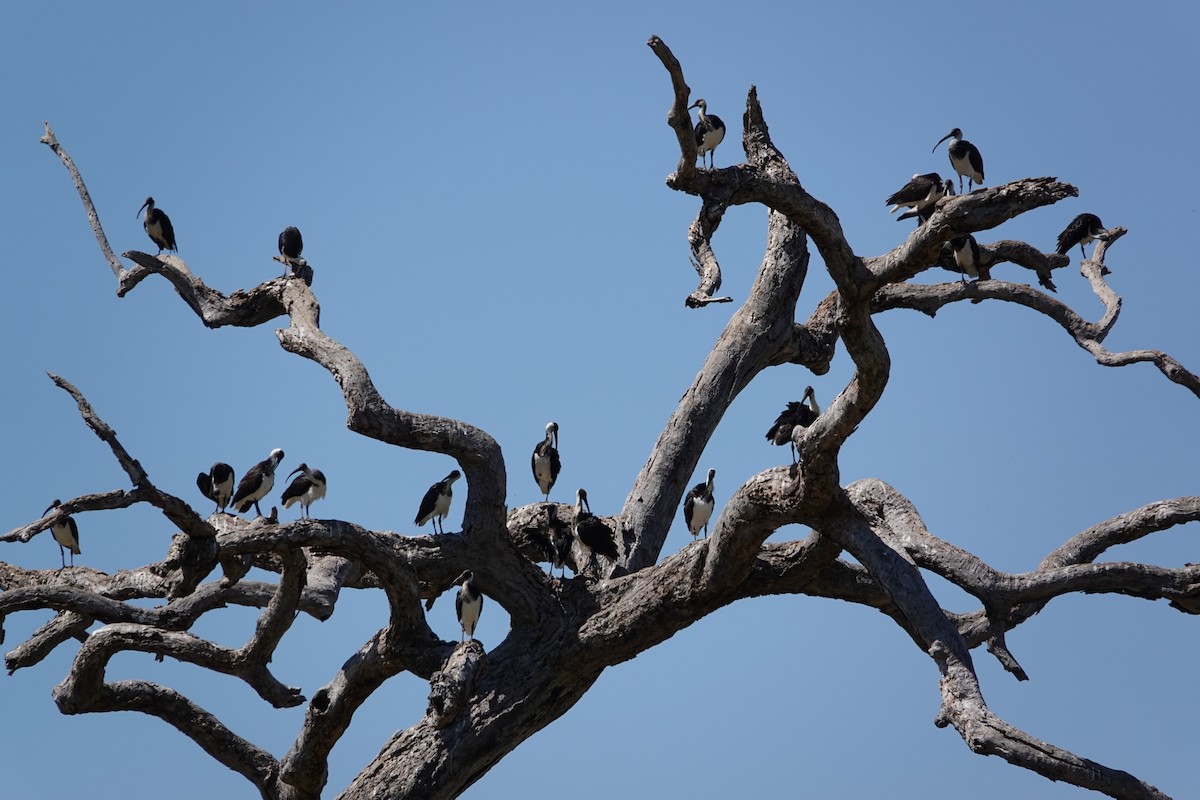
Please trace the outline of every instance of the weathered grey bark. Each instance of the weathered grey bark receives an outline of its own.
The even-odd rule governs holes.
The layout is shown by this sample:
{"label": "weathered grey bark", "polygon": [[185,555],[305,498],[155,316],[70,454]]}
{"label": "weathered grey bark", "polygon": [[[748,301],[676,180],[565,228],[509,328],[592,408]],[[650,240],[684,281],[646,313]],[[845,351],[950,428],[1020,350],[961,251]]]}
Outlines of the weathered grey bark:
{"label": "weathered grey bark", "polygon": [[[1200,398],[1200,379],[1161,351],[1109,352],[1102,344],[1118,319],[1121,301],[1105,283],[1104,253],[1125,231],[1115,228],[1081,269],[1106,310],[1094,323],[1038,289],[997,279],[920,285],[908,280],[945,264],[943,246],[953,235],[988,230],[1021,213],[1077,194],[1053,178],[1026,179],[942,200],[931,218],[889,253],[867,259],[854,253],[833,210],[807,192],[771,139],[756,92],[750,89],[743,120],[745,164],[698,171],[683,68],[657,36],[648,42],[672,79],[673,96],[667,120],[680,145],[680,160],[666,185],[701,199],[701,209],[686,235],[702,283],[686,302],[697,309],[715,302],[721,279],[713,238],[729,205],[760,204],[767,209],[767,246],[756,278],[658,437],[620,512],[602,519],[619,535],[620,561],[603,572],[575,549],[568,561],[578,574],[569,581],[545,576],[549,527],[569,524],[571,507],[546,502],[506,509],[506,465],[492,436],[466,422],[405,411],[382,398],[358,357],[320,330],[320,310],[309,280],[291,274],[227,296],[206,286],[177,255],[123,254],[137,265],[127,270],[109,247],[82,178],[47,124],[44,139],[69,172],[122,296],[152,274],[164,277],[205,326],[255,326],[286,316],[280,346],[325,368],[343,391],[349,429],[389,444],[451,455],[467,475],[462,534],[404,538],[335,520],[203,519],[185,502],[161,491],[74,386],[54,376],[127,473],[132,487],[72,499],[43,517],[0,536],[0,542],[23,543],[46,531],[59,516],[152,504],[181,531],[162,562],[109,576],[81,566],[47,574],[0,562],[0,619],[28,609],[54,609],[60,614],[5,657],[9,672],[36,664],[69,638],[85,641],[54,697],[63,713],[133,709],[158,716],[253,784],[264,798],[318,798],[326,791],[328,755],[364,701],[387,679],[405,670],[431,682],[425,719],[395,734],[341,797],[448,798],[460,793],[523,741],[569,710],[607,667],[635,657],[728,603],[766,594],[808,594],[874,607],[895,621],[940,670],[942,698],[937,724],[953,726],[974,752],[999,756],[1036,773],[1119,798],[1163,798],[1160,792],[1137,778],[1032,738],[987,709],[970,651],[982,645],[1017,679],[1027,679],[1004,634],[1067,592],[1108,592],[1169,601],[1180,611],[1200,613],[1200,566],[1169,569],[1144,564],[1092,562],[1111,546],[1200,519],[1200,497],[1177,498],[1130,511],[1074,536],[1027,575],[1006,574],[929,532],[910,501],[879,479],[841,486],[838,453],[887,390],[891,357],[872,316],[904,307],[932,315],[950,302],[1015,302],[1054,321],[1104,366],[1149,361]],[[790,363],[824,375],[840,342],[855,364],[854,375],[812,426],[793,432],[800,464],[763,471],[734,491],[706,537],[664,557],[663,545],[687,483],[727,408],[760,372]],[[144,681],[105,682],[107,660],[125,650],[150,651],[242,679],[270,706],[308,705],[291,751],[279,760],[238,736],[205,710],[168,688]],[[379,629],[310,700],[274,679],[267,665],[298,611],[324,620],[334,614],[340,592],[358,588],[384,591],[390,612]],[[488,654],[476,643],[442,642],[429,628],[421,602],[437,597],[466,566],[475,570],[477,586],[511,615],[511,634]],[[204,614],[230,602],[263,609],[254,635],[239,649],[220,647],[188,632]],[[982,245],[987,266],[1007,261],[1033,270],[1043,288],[1067,258],[1008,240]],[[798,323],[797,307],[810,264],[810,239],[837,286]],[[979,599],[980,610],[956,615],[939,608],[922,573],[934,573]],[[801,542],[765,543],[773,531],[800,522],[814,531]],[[280,574],[276,584],[242,580],[250,564]],[[151,609],[128,601],[147,597],[167,601]]]}

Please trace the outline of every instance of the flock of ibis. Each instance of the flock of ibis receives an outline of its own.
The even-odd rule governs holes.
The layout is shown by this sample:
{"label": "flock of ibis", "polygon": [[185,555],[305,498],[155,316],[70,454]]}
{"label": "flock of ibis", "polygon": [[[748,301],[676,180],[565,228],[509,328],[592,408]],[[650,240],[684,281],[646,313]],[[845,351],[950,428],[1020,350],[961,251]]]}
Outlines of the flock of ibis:
{"label": "flock of ibis", "polygon": [[[565,577],[565,565],[576,542],[587,562],[593,554],[615,564],[621,556],[615,532],[591,511],[586,490],[579,487],[569,528],[549,512],[550,525],[544,548],[551,575],[558,568]],[[252,508],[261,517],[260,503],[274,488],[275,472],[285,455],[281,449],[273,449],[267,458],[252,466],[235,485],[234,469],[224,462],[215,462],[208,472],[197,475],[197,485],[202,495],[214,503],[214,513],[227,513],[229,506],[242,515]],[[899,220],[917,218],[919,226],[929,220],[939,200],[955,194],[954,182],[932,172],[916,175],[885,201],[893,213],[906,208]],[[770,445],[791,445],[793,466],[797,465],[795,430],[811,426],[822,413],[810,385],[799,402],[789,402],[765,435]],[[966,178],[968,192],[985,181],[982,154],[957,127],[937,142],[934,151],[947,139],[950,166],[957,175],[960,193]],[[534,480],[546,503],[561,471],[557,422],[550,422],[532,454],[531,465]],[[299,503],[302,518],[308,518],[311,505],[325,496],[327,485],[325,474],[302,463],[287,476],[294,476],[280,498],[285,509]],[[714,511],[714,469],[708,469],[706,480],[693,486],[684,497],[682,511],[687,529],[694,538],[706,532]],[[421,527],[432,521],[433,532],[442,534],[452,499],[452,486],[462,475],[455,469],[425,492],[413,523]],[[697,156],[708,169],[715,170],[715,151],[725,136],[726,128],[720,117],[708,113],[706,100],[698,98],[689,108],[699,109],[694,134]],[[464,639],[472,639],[482,608],[484,595],[475,587],[473,571],[465,570],[452,584],[459,586],[455,605]],[[178,251],[174,228],[168,216],[148,196],[140,209],[144,230],[161,253]],[[1086,213],[1076,216],[1057,238],[1056,252],[1065,255],[1076,245],[1080,247],[1105,236],[1106,230],[1096,215]],[[967,234],[949,240],[955,262],[965,279],[989,280],[975,237]],[[59,514],[49,528],[59,548],[63,568],[81,552],[77,523],[69,514]],[[278,251],[286,274],[308,264],[301,257],[304,242],[298,228],[290,225],[278,235]],[[44,515],[62,505],[57,499],[45,510]]]}
{"label": "flock of ibis", "polygon": [[[901,220],[918,218],[918,225],[924,224],[932,215],[939,200],[955,194],[953,179],[943,179],[937,172],[915,174],[905,185],[886,199],[885,204],[891,206],[892,214],[903,208],[907,210],[896,219]],[[958,177],[959,192],[963,191],[963,180],[966,179],[968,192],[985,181],[983,158],[978,148],[964,138],[962,130],[956,126],[933,146],[932,153],[946,140],[950,140],[947,150],[951,167]],[[698,118],[693,130],[698,159],[709,169],[714,169],[714,152],[725,136],[726,128],[719,116],[707,113],[707,101],[698,98],[689,108],[698,108]],[[1055,252],[1064,256],[1076,245],[1080,245],[1081,257],[1087,257],[1082,246],[1103,237],[1107,230],[1095,214],[1083,213],[1076,216],[1058,236]],[[972,235],[966,234],[949,240],[956,265],[964,276],[979,280],[990,280],[989,270],[981,262],[979,246]]]}

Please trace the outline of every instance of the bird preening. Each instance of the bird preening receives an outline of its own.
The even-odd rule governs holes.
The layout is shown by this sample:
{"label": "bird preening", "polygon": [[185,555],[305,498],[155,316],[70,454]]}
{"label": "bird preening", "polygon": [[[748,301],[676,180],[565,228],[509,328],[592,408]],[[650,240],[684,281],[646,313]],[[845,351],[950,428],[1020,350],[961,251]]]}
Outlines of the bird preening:
{"label": "bird preening", "polygon": [[238,513],[246,513],[252,505],[259,516],[263,516],[258,503],[273,489],[275,470],[284,457],[284,451],[277,448],[272,450],[269,456],[246,472],[239,483],[232,500],[233,506]]}
{"label": "bird preening", "polygon": [[694,538],[702,529],[707,536],[707,527],[714,508],[713,486],[716,470],[710,468],[707,473],[707,482],[696,484],[688,493],[683,506],[683,511],[685,522],[689,531]]}
{"label": "bird preening", "polygon": [[557,449],[558,441],[558,424],[553,421],[547,424],[545,431],[545,438],[535,446],[531,459],[531,465],[534,478],[546,501],[561,469],[560,455]]}
{"label": "bird preening", "polygon": [[324,474],[319,470],[310,469],[306,463],[302,463],[287,476],[297,475],[283,492],[281,500],[285,508],[289,508],[298,501],[301,506],[301,512],[302,518],[308,518],[311,504],[325,496],[327,483]]}
{"label": "bird preening", "polygon": [[962,192],[962,180],[964,176],[968,179],[968,191],[972,190],[973,184],[982,184],[984,180],[984,169],[982,156],[976,146],[963,138],[962,130],[956,127],[934,145],[933,151],[945,140],[951,139],[948,149],[949,159],[952,167],[959,176],[959,191]]}
{"label": "bird preening", "polygon": [[175,235],[172,224],[166,213],[156,207],[153,197],[148,197],[138,211],[140,215],[144,209],[143,227],[149,237],[159,248],[158,255],[164,250],[177,251]]}
{"label": "bird preening", "polygon": [[298,267],[307,263],[300,257],[303,249],[303,240],[300,230],[293,226],[287,226],[278,236],[278,248],[281,260],[285,266],[285,276]]}
{"label": "bird preening", "polygon": [[1080,247],[1081,257],[1086,258],[1084,245],[1094,240],[1103,238],[1106,230],[1097,215],[1089,213],[1081,213],[1071,221],[1058,237],[1056,252],[1065,256],[1077,243]]}
{"label": "bird preening", "polygon": [[615,564],[619,559],[619,552],[613,531],[605,524],[591,513],[586,491],[581,487],[577,492],[577,502],[572,523],[572,532],[575,538],[589,551],[603,556]]}
{"label": "bird preening", "polygon": [[232,498],[234,487],[234,472],[231,466],[223,462],[215,462],[207,473],[202,472],[197,475],[197,485],[202,495],[215,503],[215,512],[225,512]]}
{"label": "bird preening", "polygon": [[897,217],[897,221],[919,217],[919,224],[924,224],[932,215],[938,200],[954,194],[953,182],[949,180],[943,181],[940,175],[935,173],[916,174],[900,189],[886,199],[885,204],[892,206],[889,212],[893,213],[902,208],[910,209]]}
{"label": "bird preening", "polygon": [[796,427],[808,428],[820,415],[820,409],[815,398],[815,393],[812,386],[807,386],[801,402],[788,402],[786,408],[782,411],[766,434],[769,443],[779,446],[790,444],[793,458],[793,464],[797,463],[797,455],[793,438],[793,432]]}
{"label": "bird preening", "polygon": [[461,472],[456,468],[443,479],[433,484],[426,492],[420,504],[414,523],[418,526],[422,526],[433,519],[434,533],[444,533],[444,517],[449,513],[452,497],[452,484],[461,477]]}
{"label": "bird preening", "polygon": [[726,131],[725,125],[719,117],[707,114],[707,104],[704,98],[699,98],[688,108],[698,108],[698,119],[694,128],[694,134],[697,151],[697,156],[702,162],[703,167],[706,154],[708,154],[709,168],[715,168],[714,151],[723,139]]}
{"label": "bird preening", "polygon": [[[64,515],[51,524],[50,530],[54,539],[59,546],[63,569],[67,566],[64,550],[69,550],[71,554],[70,564],[73,568],[73,556],[81,553],[78,528],[74,519],[69,515]],[[43,511],[43,516],[62,505],[60,499],[56,499]]]}
{"label": "bird preening", "polygon": [[479,619],[483,604],[483,595],[474,586],[474,576],[472,570],[464,570],[452,584],[461,586],[455,598],[456,613],[462,632],[461,642],[467,639],[473,640],[473,635]]}

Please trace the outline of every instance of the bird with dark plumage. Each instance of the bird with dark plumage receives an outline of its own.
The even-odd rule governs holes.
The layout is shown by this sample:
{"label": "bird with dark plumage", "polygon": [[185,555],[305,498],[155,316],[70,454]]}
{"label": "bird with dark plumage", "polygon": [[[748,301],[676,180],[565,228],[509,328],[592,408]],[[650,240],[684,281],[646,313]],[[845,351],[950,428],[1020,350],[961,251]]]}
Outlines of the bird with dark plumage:
{"label": "bird with dark plumage", "polygon": [[197,475],[197,486],[204,497],[214,502],[216,506],[214,513],[225,511],[231,499],[234,488],[234,472],[231,466],[223,462],[215,462],[207,473],[202,472]]}
{"label": "bird with dark plumage", "polygon": [[[78,528],[74,519],[69,515],[64,515],[51,524],[50,530],[54,539],[59,546],[63,569],[67,566],[64,549],[69,550],[71,554],[71,564],[73,568],[73,556],[81,553]],[[62,505],[60,499],[56,499],[43,511],[43,516]]]}
{"label": "bird with dark plumage", "polygon": [[950,244],[954,254],[955,262],[963,276],[962,280],[965,282],[967,277],[979,280],[990,280],[990,270],[982,265],[980,249],[977,242],[972,235],[967,234],[950,240]]}
{"label": "bird with dark plumage", "polygon": [[570,528],[558,518],[554,504],[547,504],[542,507],[547,515],[548,536],[543,545],[546,558],[550,563],[549,575],[553,576],[553,569],[561,569],[561,576],[565,578],[565,566],[570,554],[572,542],[572,533]]}
{"label": "bird with dark plumage", "polygon": [[302,265],[306,263],[300,258],[303,248],[303,240],[299,229],[293,226],[287,226],[278,236],[278,249],[282,260],[285,266],[285,277],[293,267]]}
{"label": "bird with dark plumage", "polygon": [[557,449],[558,437],[558,423],[552,421],[546,425],[545,439],[535,446],[531,459],[531,465],[534,478],[546,501],[553,486],[556,481],[561,469],[561,463],[559,453]]}
{"label": "bird with dark plumage", "polygon": [[452,484],[461,477],[461,472],[455,469],[442,480],[433,484],[424,495],[414,521],[417,526],[422,526],[432,519],[435,533],[444,533],[444,517],[449,513],[452,497]]}
{"label": "bird with dark plumage", "polygon": [[690,533],[696,537],[702,528],[707,536],[707,525],[714,509],[713,486],[715,475],[715,469],[709,468],[706,482],[696,484],[688,493],[683,505],[683,511],[685,522]]}
{"label": "bird with dark plumage", "polygon": [[311,504],[325,496],[327,484],[324,474],[319,470],[310,469],[306,463],[302,463],[287,476],[298,475],[284,491],[281,499],[285,508],[289,508],[298,501],[301,506],[302,518],[308,518]]}
{"label": "bird with dark plumage", "polygon": [[243,475],[231,502],[238,513],[246,513],[252,505],[259,516],[263,516],[258,502],[265,497],[273,487],[276,468],[284,457],[284,451],[277,448],[272,450],[268,458],[259,462]]}
{"label": "bird with dark plumage", "polygon": [[796,426],[807,428],[820,416],[820,409],[815,398],[815,393],[812,386],[807,386],[801,402],[789,402],[784,410],[779,415],[765,436],[770,443],[779,446],[790,443],[794,462],[798,461],[793,438],[793,432]]}
{"label": "bird with dark plumage", "polygon": [[144,229],[148,236],[159,248],[159,255],[164,250],[177,251],[175,235],[172,224],[166,213],[156,207],[153,197],[148,197],[138,211],[139,215],[145,210],[143,223]]}
{"label": "bird with dark plumage", "polygon": [[715,168],[715,149],[723,140],[726,130],[725,124],[718,116],[707,114],[707,105],[705,100],[701,98],[696,100],[689,108],[698,108],[698,120],[694,128],[694,134],[697,151],[697,157],[702,160],[702,166],[707,153],[709,160],[709,168]]}
{"label": "bird with dark plumage", "polygon": [[1066,255],[1077,243],[1081,248],[1081,257],[1086,258],[1084,245],[1102,237],[1106,230],[1098,217],[1090,213],[1083,213],[1076,216],[1058,236],[1056,253]]}
{"label": "bird with dark plumage", "polygon": [[914,207],[898,216],[896,221],[901,221],[914,218],[918,218],[918,227],[928,221],[933,214],[937,207],[937,201],[944,197],[954,196],[956,193],[954,189],[954,185],[952,179],[946,179],[943,183],[940,191],[934,201],[926,204],[922,206]]}
{"label": "bird with dark plumage", "polygon": [[885,200],[885,204],[891,206],[890,213],[894,213],[903,207],[916,210],[932,205],[943,196],[943,182],[939,174],[935,173],[914,174],[908,182]]}
{"label": "bird with dark plumage", "polygon": [[962,192],[962,177],[968,177],[968,192],[976,184],[982,184],[984,180],[984,169],[982,156],[975,145],[962,138],[963,134],[960,128],[954,128],[945,136],[940,139],[931,152],[935,151],[940,144],[947,139],[952,140],[947,148],[951,165],[959,177],[959,191]]}
{"label": "bird with dark plumage", "polygon": [[613,531],[605,524],[591,513],[586,491],[580,487],[577,492],[577,502],[572,523],[572,532],[576,539],[590,551],[602,555],[615,564],[620,557]]}
{"label": "bird with dark plumage", "polygon": [[473,581],[474,577],[472,570],[466,570],[457,577],[452,585],[461,585],[455,599],[456,613],[462,631],[462,637],[460,641],[467,639],[473,640],[473,634],[481,614],[483,603],[483,595],[475,587]]}

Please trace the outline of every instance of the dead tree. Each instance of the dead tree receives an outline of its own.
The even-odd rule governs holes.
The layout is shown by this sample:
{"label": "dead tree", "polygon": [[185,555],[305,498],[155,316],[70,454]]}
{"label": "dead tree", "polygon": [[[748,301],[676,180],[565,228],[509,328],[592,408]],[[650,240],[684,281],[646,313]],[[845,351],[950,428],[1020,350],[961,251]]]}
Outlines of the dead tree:
{"label": "dead tree", "polygon": [[[1040,289],[999,279],[919,284],[911,281],[943,260],[943,244],[957,235],[987,231],[1022,213],[1078,194],[1056,178],[1031,178],[940,200],[931,216],[892,251],[876,257],[856,255],[832,209],[808,193],[772,141],[754,88],[748,94],[743,122],[745,163],[715,170],[698,169],[682,67],[657,36],[649,41],[674,86],[667,121],[679,141],[680,161],[666,184],[701,201],[688,238],[702,283],[685,301],[697,309],[715,301],[721,272],[712,240],[728,207],[755,203],[767,208],[767,247],[755,281],[666,424],[619,514],[601,519],[617,542],[617,562],[585,560],[577,547],[567,557],[574,579],[549,578],[540,563],[551,559],[550,538],[571,526],[571,506],[540,502],[508,511],[502,453],[489,433],[462,421],[405,411],[382,397],[356,355],[320,330],[319,306],[309,282],[289,274],[227,296],[209,287],[177,255],[125,252],[129,268],[111,251],[81,176],[47,124],[43,141],[59,156],[74,182],[122,297],[152,275],[167,280],[206,327],[257,326],[285,317],[279,345],[327,370],[343,392],[349,430],[392,445],[450,455],[467,478],[462,534],[402,538],[337,520],[203,517],[187,502],[160,489],[74,385],[54,376],[125,471],[131,486],[74,498],[0,537],[7,543],[27,542],[67,514],[97,513],[144,503],[158,509],[180,531],[163,561],[109,576],[83,567],[44,573],[1,563],[0,619],[28,609],[52,609],[58,616],[5,655],[9,672],[34,665],[73,637],[83,641],[54,698],[63,714],[133,709],[159,717],[254,785],[264,799],[299,800],[325,794],[328,755],[365,699],[388,678],[407,671],[429,682],[428,710],[418,724],[397,732],[340,797],[449,798],[462,792],[520,743],[572,708],[606,668],[633,658],[724,605],[751,597],[786,594],[832,598],[880,610],[896,623],[940,670],[941,707],[935,724],[954,727],[971,750],[1114,798],[1164,798],[1164,794],[1134,776],[1038,740],[992,713],[983,698],[971,651],[982,645],[1019,681],[1027,677],[1004,636],[1056,598],[1079,591],[1168,600],[1179,611],[1200,614],[1200,566],[1166,568],[1137,563],[1094,563],[1108,548],[1200,519],[1200,497],[1183,497],[1130,510],[1062,542],[1032,573],[1006,574],[927,530],[914,505],[881,479],[841,484],[838,455],[888,387],[890,355],[873,317],[899,308],[933,315],[946,305],[965,302],[1013,302],[1050,319],[1103,366],[1147,362],[1200,398],[1200,379],[1163,352],[1111,352],[1103,345],[1120,312],[1120,299],[1106,286],[1104,257],[1125,230],[1113,228],[1080,268],[1106,309],[1093,323]],[[709,535],[669,555],[663,544],[701,454],[735,397],[763,371],[784,364],[824,375],[839,343],[854,362],[855,373],[813,424],[792,433],[799,463],[765,470],[737,489],[716,515]],[[292,749],[279,759],[241,737],[185,695],[147,680],[107,682],[106,664],[121,651],[143,651],[242,679],[271,707],[307,706]],[[378,589],[387,597],[389,617],[329,683],[308,698],[274,678],[270,659],[299,612],[324,620],[334,614],[340,591]],[[476,642],[443,641],[428,626],[422,604],[443,592],[465,568],[474,571],[476,586],[511,615],[511,633],[489,653]],[[253,636],[240,648],[222,647],[189,632],[204,614],[231,604],[263,609]],[[982,245],[986,263],[1007,261],[1034,271],[1042,287],[1068,260],[1015,241]],[[797,304],[808,273],[811,240],[837,287],[798,321]],[[925,580],[931,573],[961,588],[980,602],[974,613],[952,614],[938,605]],[[772,532],[797,522],[813,532],[799,541],[766,543]],[[279,575],[275,583],[245,580],[250,564]]]}

